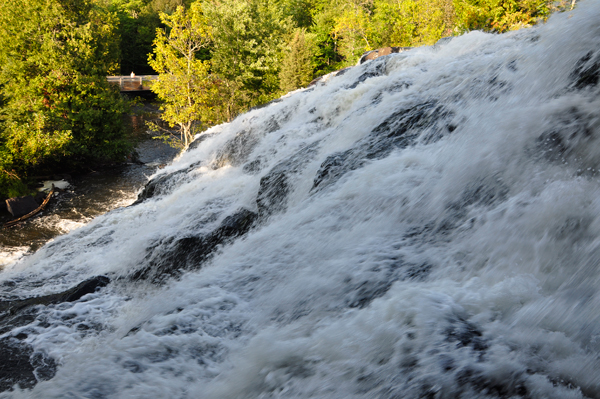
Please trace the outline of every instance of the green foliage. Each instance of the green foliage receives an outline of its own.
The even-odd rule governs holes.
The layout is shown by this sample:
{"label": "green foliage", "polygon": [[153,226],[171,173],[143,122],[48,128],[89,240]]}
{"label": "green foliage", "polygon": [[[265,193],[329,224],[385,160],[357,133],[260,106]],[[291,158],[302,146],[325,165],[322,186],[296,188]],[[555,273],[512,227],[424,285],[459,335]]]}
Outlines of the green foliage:
{"label": "green foliage", "polygon": [[283,16],[282,11],[273,0],[209,0],[204,3],[203,8],[212,30],[211,64],[213,72],[219,80],[221,97],[226,100],[225,106],[227,119],[231,119],[239,112],[249,107],[269,101],[279,94],[279,82],[278,75],[285,40],[292,28],[291,19]]}
{"label": "green foliage", "polygon": [[8,174],[6,171],[0,170],[0,198],[9,198],[23,196],[29,194],[29,191],[26,185],[15,175]]}
{"label": "green foliage", "polygon": [[336,24],[336,16],[335,7],[322,5],[317,10],[313,16],[314,24],[310,32],[314,35],[314,40],[315,44],[313,57],[314,63],[314,76],[321,76],[341,68],[342,56],[338,50],[338,41],[332,33]]}
{"label": "green foliage", "polygon": [[210,120],[211,90],[212,82],[208,75],[210,64],[197,58],[199,51],[207,46],[209,42],[209,29],[202,11],[200,3],[194,3],[187,13],[182,5],[171,15],[163,13],[160,16],[163,23],[167,26],[168,30],[158,30],[155,41],[154,56],[150,57],[149,62],[153,69],[159,73],[159,78],[152,86],[152,90],[164,101],[162,119],[172,127],[177,126],[180,132],[181,140],[185,148],[191,142],[198,129],[199,122]]}
{"label": "green foliage", "polygon": [[276,0],[276,6],[280,8],[284,17],[289,17],[294,25],[295,26],[303,28],[310,28],[313,24],[313,14],[315,11],[317,0]]}
{"label": "green foliage", "polygon": [[[530,25],[547,17],[551,3],[547,0],[197,0],[191,7],[203,7],[206,37],[210,37],[210,43],[195,55],[198,66],[196,87],[201,87],[204,97],[197,93],[199,107],[187,116],[206,125],[230,119],[248,108],[268,101],[280,94],[307,85],[313,78],[356,63],[357,59],[366,51],[387,46],[411,46],[431,45],[443,37],[473,29],[501,31]],[[161,96],[166,102],[193,97],[182,89],[164,90]],[[170,80],[186,79],[183,71],[171,72]],[[157,43],[155,54],[164,54],[165,59],[172,57]],[[168,111],[163,118],[171,124],[176,121]],[[162,81],[167,86],[166,77]]]}
{"label": "green foliage", "polygon": [[457,29],[461,32],[472,30],[482,30],[500,32],[519,29],[525,27],[531,26],[548,17],[552,3],[546,0],[455,0],[454,4],[458,21],[457,25]]}
{"label": "green foliage", "polygon": [[[67,162],[74,163],[92,159],[119,159],[129,151],[129,143],[125,140],[121,120],[122,113],[127,109],[117,90],[107,84],[106,75],[117,69],[118,41],[115,15],[97,7],[89,1],[0,0],[0,82],[3,98],[0,107],[0,153],[3,157],[0,167],[1,178],[15,181],[24,176],[31,170]],[[0,195],[6,195],[6,190],[0,189]]]}
{"label": "green foliage", "polygon": [[27,187],[20,179],[15,170],[11,169],[12,163],[12,154],[0,145],[0,200],[12,197],[21,196],[27,194]]}
{"label": "green foliage", "polygon": [[339,52],[346,60],[342,65],[346,66],[351,65],[366,51],[387,46],[410,46],[429,45],[434,43],[442,37],[451,33],[453,21],[453,8],[451,0],[344,0],[339,3],[332,32],[338,42]]}
{"label": "green foliage", "polygon": [[96,0],[116,14],[119,21],[118,33],[120,38],[120,73],[125,76],[133,72],[137,74],[152,74],[153,70],[148,64],[148,54],[152,52],[153,42],[158,28],[164,27],[160,19],[159,13],[173,14],[178,6],[189,5],[192,0]]}
{"label": "green foliage", "polygon": [[297,29],[289,45],[289,48],[283,60],[281,70],[279,75],[280,81],[280,86],[282,91],[287,92],[303,87],[309,84],[313,78],[313,68],[312,55],[315,51],[311,49],[310,37],[307,41],[307,35],[304,29]]}

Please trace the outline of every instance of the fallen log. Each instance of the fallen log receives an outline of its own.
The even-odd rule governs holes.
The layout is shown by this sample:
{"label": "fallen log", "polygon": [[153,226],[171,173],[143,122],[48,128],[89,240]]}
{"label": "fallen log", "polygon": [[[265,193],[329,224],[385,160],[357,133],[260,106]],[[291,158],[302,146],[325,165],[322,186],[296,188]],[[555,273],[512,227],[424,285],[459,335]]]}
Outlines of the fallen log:
{"label": "fallen log", "polygon": [[50,200],[55,191],[54,187],[51,190],[40,206],[31,212],[14,220],[8,222],[3,225],[4,228],[12,227],[21,222],[35,215],[44,209]]}

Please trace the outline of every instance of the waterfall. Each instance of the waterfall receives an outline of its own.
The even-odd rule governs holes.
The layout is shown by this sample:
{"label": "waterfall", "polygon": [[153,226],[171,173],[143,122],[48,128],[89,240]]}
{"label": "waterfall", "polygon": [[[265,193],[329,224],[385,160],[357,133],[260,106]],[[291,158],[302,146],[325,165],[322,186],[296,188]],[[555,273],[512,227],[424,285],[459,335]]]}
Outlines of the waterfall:
{"label": "waterfall", "polygon": [[570,13],[555,14],[546,25],[500,35],[473,32],[430,46],[377,58],[203,132],[176,161],[154,174],[135,204],[105,214],[10,265],[0,275],[0,398],[497,398],[600,398],[600,23],[600,2],[589,0]]}

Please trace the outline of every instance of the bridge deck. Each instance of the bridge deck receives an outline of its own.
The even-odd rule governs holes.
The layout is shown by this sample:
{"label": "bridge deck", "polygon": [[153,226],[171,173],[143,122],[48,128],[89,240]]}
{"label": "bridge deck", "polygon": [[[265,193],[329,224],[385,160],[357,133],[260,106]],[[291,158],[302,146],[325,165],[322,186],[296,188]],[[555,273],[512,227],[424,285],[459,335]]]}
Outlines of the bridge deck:
{"label": "bridge deck", "polygon": [[158,75],[142,75],[133,77],[127,76],[108,76],[107,79],[110,83],[119,85],[121,92],[144,91],[149,91],[151,86],[152,82],[158,78]]}

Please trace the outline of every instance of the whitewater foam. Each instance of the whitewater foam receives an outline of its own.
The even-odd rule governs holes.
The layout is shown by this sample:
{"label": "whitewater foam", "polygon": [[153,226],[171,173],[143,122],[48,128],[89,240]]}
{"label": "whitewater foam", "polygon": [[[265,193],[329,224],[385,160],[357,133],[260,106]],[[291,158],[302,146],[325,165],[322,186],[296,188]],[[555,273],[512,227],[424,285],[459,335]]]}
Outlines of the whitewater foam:
{"label": "whitewater foam", "polygon": [[501,35],[473,32],[440,45],[379,58],[222,125],[209,130],[198,144],[156,174],[135,205],[113,211],[54,241],[0,275],[5,300],[62,292],[93,276],[107,275],[111,284],[76,301],[36,307],[32,320],[6,319],[1,341],[25,346],[54,368],[37,366],[36,384],[0,395],[7,398],[372,398],[600,398],[600,284],[599,86],[593,75],[600,75],[600,2],[582,2],[573,13],[555,15],[545,26]]}

